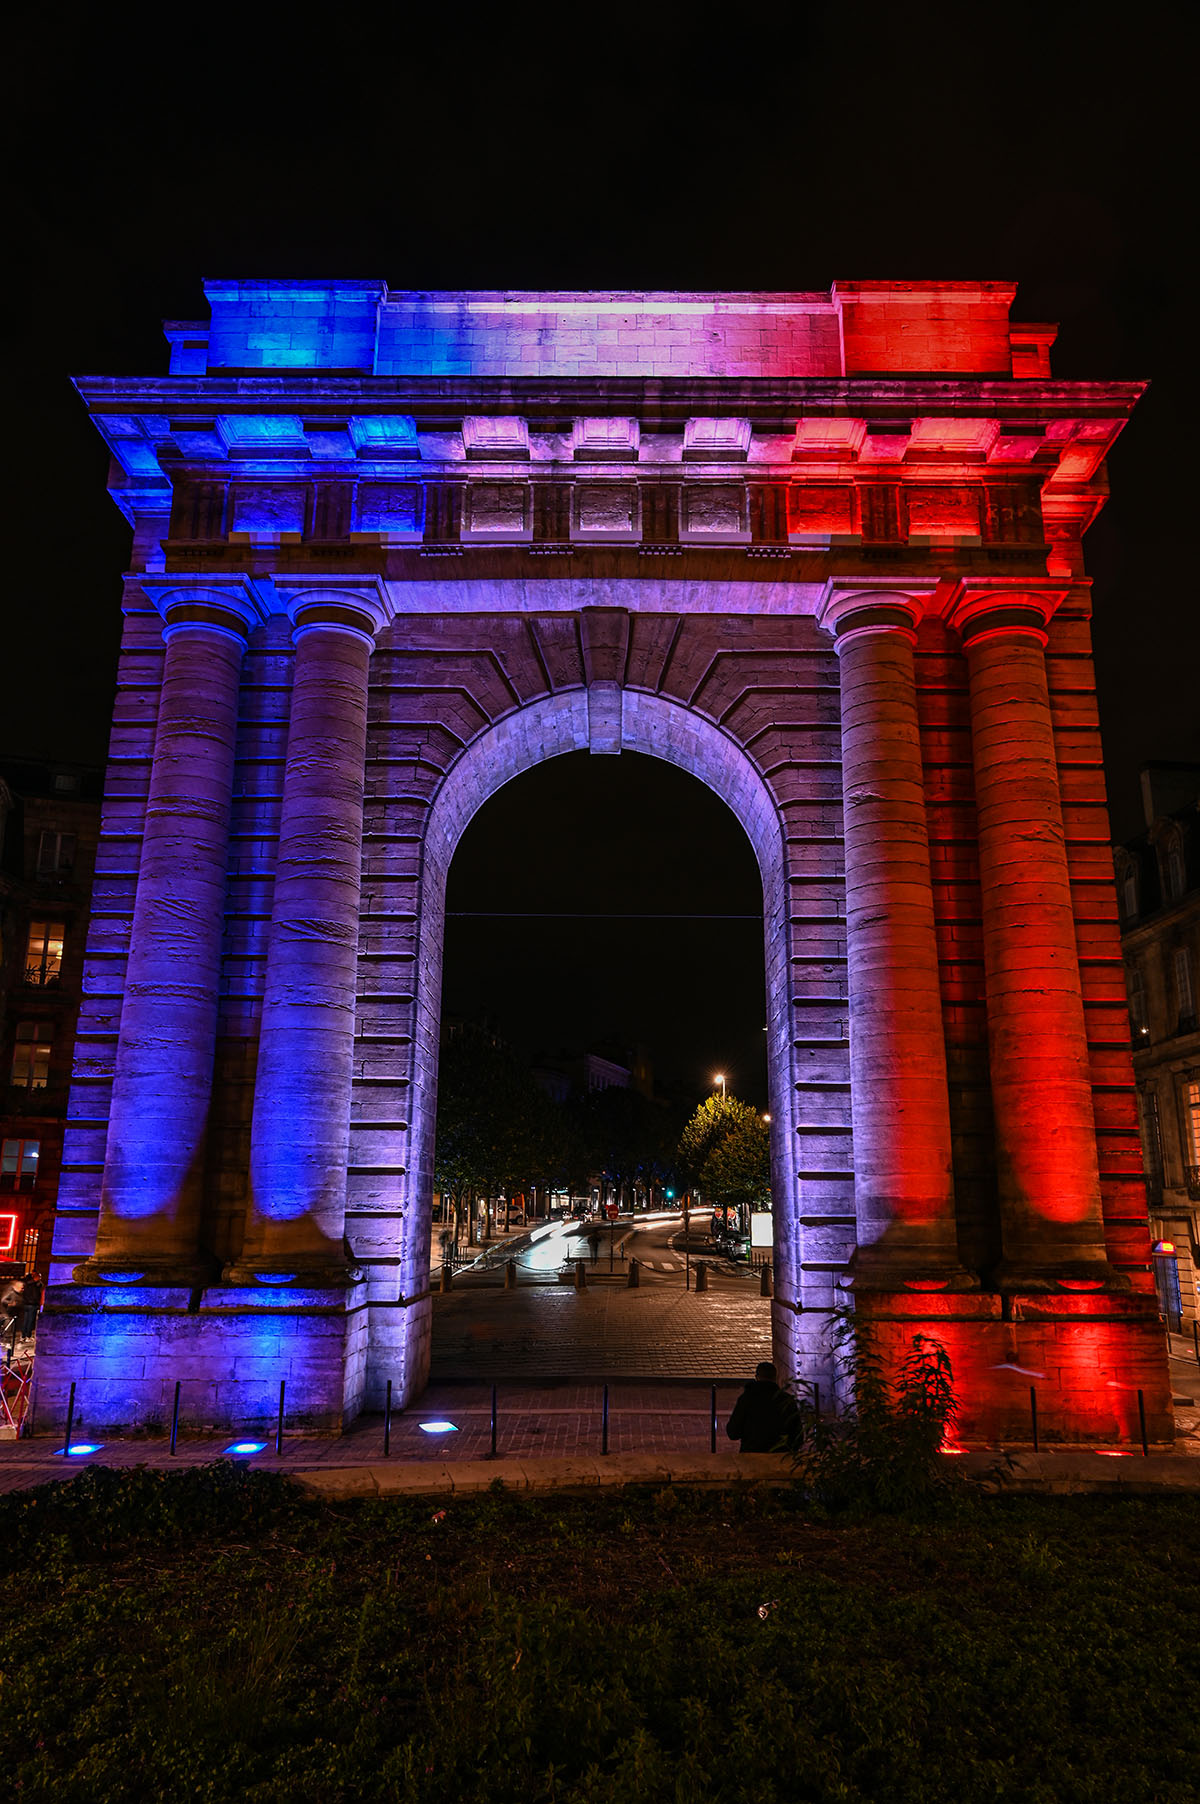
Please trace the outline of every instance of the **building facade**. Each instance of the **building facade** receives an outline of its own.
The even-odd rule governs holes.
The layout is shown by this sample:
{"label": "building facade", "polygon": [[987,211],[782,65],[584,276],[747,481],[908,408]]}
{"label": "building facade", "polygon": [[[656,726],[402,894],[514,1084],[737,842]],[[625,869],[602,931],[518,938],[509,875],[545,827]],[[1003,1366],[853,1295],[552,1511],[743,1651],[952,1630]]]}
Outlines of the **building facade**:
{"label": "building facade", "polygon": [[1155,1270],[1160,1310],[1174,1329],[1188,1328],[1200,1318],[1200,1004],[1200,765],[1150,765],[1141,774],[1147,832],[1114,851]]}
{"label": "building facade", "polygon": [[281,1377],[299,1417],[335,1424],[383,1397],[419,1395],[430,1361],[429,1226],[445,883],[458,835],[486,797],[532,764],[570,750],[665,757],[709,784],[734,810],[755,850],[763,879],[776,1240],[775,1352],[784,1376],[829,1382],[829,1314],[851,1298],[897,1356],[922,1331],[950,1348],[968,1436],[1028,1433],[1028,1369],[1040,1373],[1046,1435],[1128,1437],[1141,1388],[1156,1441],[1173,1432],[1150,1254],[1093,683],[1082,536],[1105,499],[1104,457],[1141,393],[1139,383],[1053,381],[1050,326],[1013,324],[1011,285],[842,282],[819,294],[411,293],[369,281],[208,283],[210,322],[169,322],[170,374],[77,384],[113,455],[113,494],[134,530],[119,683],[39,1394],[43,1421],[63,1409],[71,1380],[90,1424],[164,1415],[178,1379],[185,1419],[242,1423],[273,1409]]}
{"label": "building facade", "polygon": [[0,1263],[23,1264],[47,1276],[78,1013],[81,1004],[91,882],[99,831],[103,772],[89,768],[0,758],[0,1085]]}

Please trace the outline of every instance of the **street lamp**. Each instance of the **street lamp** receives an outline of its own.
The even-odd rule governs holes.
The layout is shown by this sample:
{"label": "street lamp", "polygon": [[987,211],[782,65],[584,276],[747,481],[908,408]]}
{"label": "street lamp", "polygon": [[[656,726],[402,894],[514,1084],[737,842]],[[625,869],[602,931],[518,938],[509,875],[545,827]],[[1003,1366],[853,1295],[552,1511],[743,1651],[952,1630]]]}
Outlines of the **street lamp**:
{"label": "street lamp", "polygon": [[724,1101],[726,1094],[726,1077],[722,1072],[714,1075],[714,1083],[720,1085],[721,1089],[722,1098]]}
{"label": "street lamp", "polygon": [[761,1118],[764,1123],[769,1125],[771,1121],[771,1116],[769,1112],[764,1112]]}

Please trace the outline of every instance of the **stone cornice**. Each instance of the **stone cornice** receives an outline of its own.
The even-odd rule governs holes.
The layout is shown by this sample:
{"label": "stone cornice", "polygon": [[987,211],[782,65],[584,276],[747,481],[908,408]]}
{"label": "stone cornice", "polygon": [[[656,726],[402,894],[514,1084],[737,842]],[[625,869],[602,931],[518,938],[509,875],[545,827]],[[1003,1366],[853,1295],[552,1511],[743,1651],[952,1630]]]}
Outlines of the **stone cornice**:
{"label": "stone cornice", "polygon": [[386,410],[403,400],[409,410],[424,405],[502,411],[600,406],[607,414],[627,406],[680,417],[712,405],[723,410],[827,410],[875,417],[892,405],[926,414],[974,412],[1027,417],[1044,412],[1070,415],[1100,411],[1128,416],[1148,385],[1147,381],[1070,381],[961,376],[750,378],[724,377],[656,377],[539,378],[379,375],[286,372],[133,377],[78,376],[73,383],[90,410],[250,411],[269,405],[272,411],[309,410],[326,403],[343,413],[357,406]]}

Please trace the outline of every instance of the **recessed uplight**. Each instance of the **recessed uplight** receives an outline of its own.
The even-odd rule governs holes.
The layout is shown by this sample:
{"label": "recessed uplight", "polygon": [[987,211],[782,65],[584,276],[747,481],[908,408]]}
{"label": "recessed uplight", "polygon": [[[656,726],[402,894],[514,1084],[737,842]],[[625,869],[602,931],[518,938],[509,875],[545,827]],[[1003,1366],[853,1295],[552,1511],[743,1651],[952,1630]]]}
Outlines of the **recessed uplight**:
{"label": "recessed uplight", "polygon": [[242,1457],[250,1456],[266,1450],[267,1443],[255,1441],[240,1441],[230,1445],[224,1450],[227,1455]]}
{"label": "recessed uplight", "polygon": [[433,1420],[419,1424],[421,1431],[428,1434],[439,1435],[457,1432],[457,1425],[447,1420]]}

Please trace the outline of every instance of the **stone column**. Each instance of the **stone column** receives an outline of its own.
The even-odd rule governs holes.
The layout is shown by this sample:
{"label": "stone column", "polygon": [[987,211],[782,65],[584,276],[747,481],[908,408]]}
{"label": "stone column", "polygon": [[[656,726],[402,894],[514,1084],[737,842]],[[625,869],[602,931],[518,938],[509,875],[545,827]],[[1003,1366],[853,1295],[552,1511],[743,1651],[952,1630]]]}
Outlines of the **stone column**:
{"label": "stone column", "polygon": [[909,1282],[960,1287],[972,1282],[958,1263],[947,1077],[913,660],[920,597],[860,591],[833,595],[822,612],[822,624],[834,629],[840,664],[852,1121],[858,1246],[850,1268],[855,1289],[898,1289]]}
{"label": "stone column", "polygon": [[996,1131],[1004,1260],[999,1276],[1005,1288],[1043,1287],[1058,1278],[1106,1281],[1110,1276],[1104,1240],[1088,1051],[1045,662],[1046,622],[1061,594],[968,592],[951,617],[961,631],[968,665],[979,846],[991,1083]]}
{"label": "stone column", "polygon": [[343,1244],[355,1008],[369,658],[385,609],[371,589],[344,591],[324,585],[292,591],[289,607],[296,647],[282,813],[251,1132],[250,1197],[243,1251],[227,1275],[231,1283],[280,1276],[332,1285],[351,1281],[351,1268]]}
{"label": "stone column", "polygon": [[193,1285],[212,1273],[199,1251],[205,1138],[213,1073],[240,669],[246,638],[260,612],[244,579],[142,584],[163,615],[166,655],[119,1033],[96,1251],[74,1274],[80,1282],[135,1280]]}

